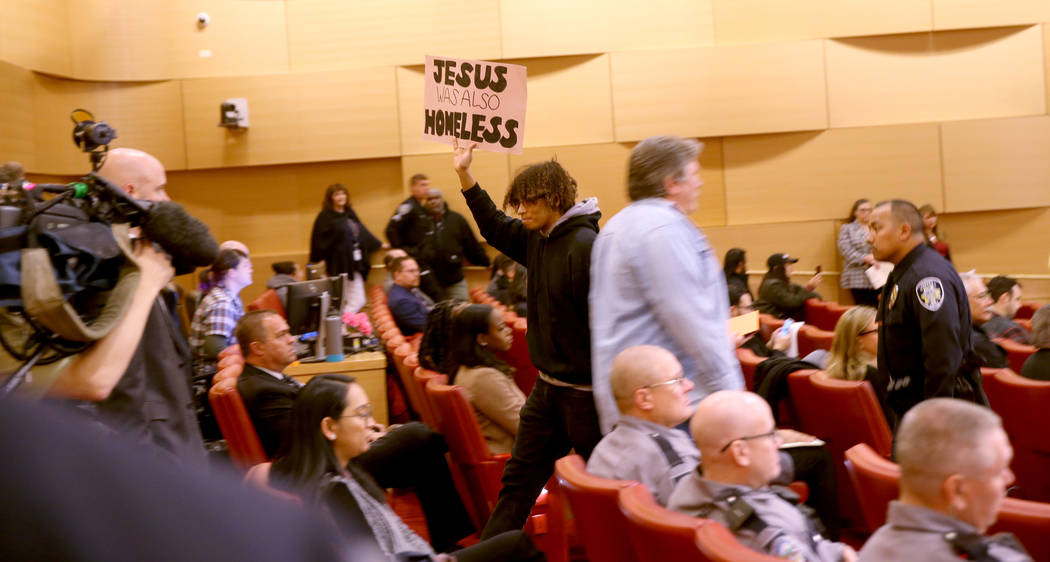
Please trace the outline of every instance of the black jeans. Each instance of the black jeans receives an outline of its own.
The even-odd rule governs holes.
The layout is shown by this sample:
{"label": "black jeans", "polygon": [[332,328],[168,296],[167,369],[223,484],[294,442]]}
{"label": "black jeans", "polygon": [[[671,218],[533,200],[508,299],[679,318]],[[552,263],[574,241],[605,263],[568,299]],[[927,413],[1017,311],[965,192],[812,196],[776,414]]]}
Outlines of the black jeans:
{"label": "black jeans", "polygon": [[428,527],[432,546],[439,552],[452,550],[458,541],[475,531],[474,527],[455,487],[445,457],[447,445],[443,437],[420,423],[414,422],[396,428],[374,443],[368,451],[355,458],[355,462],[373,477],[382,488],[410,488],[414,490],[420,502]]}
{"label": "black jeans", "polygon": [[502,486],[497,504],[482,534],[482,540],[507,531],[522,529],[532,508],[543,487],[553,474],[555,460],[565,456],[572,448],[586,460],[602,436],[592,392],[552,385],[539,378],[521,411],[518,433],[502,478]]}
{"label": "black jeans", "polygon": [[541,562],[547,559],[544,553],[537,548],[530,537],[522,531],[507,531],[468,547],[451,553],[458,562],[484,562],[491,561],[522,562]]}

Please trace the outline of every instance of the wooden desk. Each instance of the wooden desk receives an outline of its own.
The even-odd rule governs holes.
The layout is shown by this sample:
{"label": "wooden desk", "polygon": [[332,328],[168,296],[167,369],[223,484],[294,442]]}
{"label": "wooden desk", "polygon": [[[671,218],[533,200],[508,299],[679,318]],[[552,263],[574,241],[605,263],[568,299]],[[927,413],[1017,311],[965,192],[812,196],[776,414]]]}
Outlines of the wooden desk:
{"label": "wooden desk", "polygon": [[285,369],[284,373],[305,384],[316,375],[323,374],[344,374],[355,378],[367,393],[372,404],[376,421],[384,425],[388,425],[388,416],[386,376],[386,355],[382,352],[375,351],[358,353],[348,356],[341,362],[293,363]]}

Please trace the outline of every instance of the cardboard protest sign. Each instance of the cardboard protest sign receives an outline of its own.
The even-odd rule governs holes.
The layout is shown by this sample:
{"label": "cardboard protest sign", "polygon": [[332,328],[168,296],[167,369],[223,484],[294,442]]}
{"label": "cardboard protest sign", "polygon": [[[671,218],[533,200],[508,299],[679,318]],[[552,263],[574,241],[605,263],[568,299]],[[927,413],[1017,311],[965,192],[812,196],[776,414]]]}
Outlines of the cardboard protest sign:
{"label": "cardboard protest sign", "polygon": [[526,107],[526,67],[505,63],[427,56],[424,75],[424,140],[452,144],[454,137],[467,142],[478,142],[478,149],[517,154],[522,153]]}

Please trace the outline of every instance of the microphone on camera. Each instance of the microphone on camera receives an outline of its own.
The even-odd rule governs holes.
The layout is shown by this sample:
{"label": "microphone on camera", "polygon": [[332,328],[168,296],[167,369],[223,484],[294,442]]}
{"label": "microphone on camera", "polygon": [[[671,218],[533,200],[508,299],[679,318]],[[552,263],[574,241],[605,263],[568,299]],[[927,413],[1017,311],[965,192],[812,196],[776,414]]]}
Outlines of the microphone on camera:
{"label": "microphone on camera", "polygon": [[192,216],[178,203],[168,201],[152,202],[148,207],[142,226],[143,232],[148,239],[158,244],[171,255],[176,276],[193,272],[196,268],[212,265],[219,255],[219,245],[203,222]]}

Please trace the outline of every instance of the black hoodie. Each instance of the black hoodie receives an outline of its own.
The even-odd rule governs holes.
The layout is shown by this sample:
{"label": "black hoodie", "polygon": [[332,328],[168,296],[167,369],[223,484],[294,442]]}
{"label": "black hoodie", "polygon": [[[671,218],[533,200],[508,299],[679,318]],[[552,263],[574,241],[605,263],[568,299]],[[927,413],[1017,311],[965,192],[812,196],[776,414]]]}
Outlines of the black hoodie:
{"label": "black hoodie", "polygon": [[591,385],[591,358],[588,299],[591,250],[598,231],[598,221],[601,215],[596,200],[590,199],[578,203],[566,213],[547,236],[535,230],[528,230],[520,220],[508,216],[499,210],[485,191],[476,183],[464,196],[482,235],[492,246],[527,268],[528,322],[527,340],[532,364],[547,375],[570,384]]}

